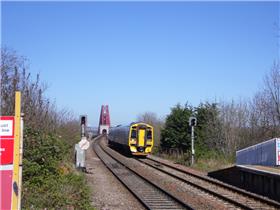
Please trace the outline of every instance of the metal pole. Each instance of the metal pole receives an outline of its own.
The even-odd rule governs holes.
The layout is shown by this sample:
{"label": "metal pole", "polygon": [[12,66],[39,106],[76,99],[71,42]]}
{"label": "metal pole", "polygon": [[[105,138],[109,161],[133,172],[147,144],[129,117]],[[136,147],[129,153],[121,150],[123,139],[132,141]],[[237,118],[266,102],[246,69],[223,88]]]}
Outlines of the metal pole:
{"label": "metal pole", "polygon": [[83,123],[81,126],[81,137],[84,137],[85,135],[85,125]]}
{"label": "metal pole", "polygon": [[194,126],[191,126],[191,150],[192,154],[191,165],[195,164],[194,163],[194,157],[195,153],[194,146]]}

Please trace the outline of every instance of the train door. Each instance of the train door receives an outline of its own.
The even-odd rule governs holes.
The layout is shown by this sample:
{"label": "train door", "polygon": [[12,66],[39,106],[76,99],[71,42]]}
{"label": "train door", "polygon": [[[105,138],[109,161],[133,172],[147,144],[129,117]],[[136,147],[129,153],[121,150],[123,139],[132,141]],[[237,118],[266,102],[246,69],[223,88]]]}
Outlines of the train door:
{"label": "train door", "polygon": [[145,145],[145,132],[146,130],[142,128],[141,130],[141,127],[138,131],[138,146],[140,147],[144,147]]}

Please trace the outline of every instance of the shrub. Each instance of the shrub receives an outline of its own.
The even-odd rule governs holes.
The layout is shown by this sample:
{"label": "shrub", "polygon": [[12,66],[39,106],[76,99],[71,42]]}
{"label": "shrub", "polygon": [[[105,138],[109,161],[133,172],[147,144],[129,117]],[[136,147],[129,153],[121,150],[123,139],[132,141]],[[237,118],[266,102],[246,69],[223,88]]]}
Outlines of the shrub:
{"label": "shrub", "polygon": [[76,209],[91,209],[90,200],[90,194],[89,189],[86,184],[84,176],[75,171],[67,160],[69,148],[62,139],[52,134],[46,134],[26,127],[24,134],[24,146],[23,169],[23,190],[22,205],[24,209],[41,209],[45,208],[58,209],[64,209],[69,207],[73,207]]}

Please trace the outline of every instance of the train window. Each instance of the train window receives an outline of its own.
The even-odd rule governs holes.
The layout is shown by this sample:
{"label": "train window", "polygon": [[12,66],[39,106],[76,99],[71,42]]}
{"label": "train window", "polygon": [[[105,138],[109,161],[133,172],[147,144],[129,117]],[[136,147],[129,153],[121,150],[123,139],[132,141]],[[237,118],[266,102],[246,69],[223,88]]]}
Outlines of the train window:
{"label": "train window", "polygon": [[131,138],[137,138],[137,135],[136,130],[132,130],[131,133]]}
{"label": "train window", "polygon": [[147,139],[152,139],[152,132],[153,131],[149,130],[147,132]]}

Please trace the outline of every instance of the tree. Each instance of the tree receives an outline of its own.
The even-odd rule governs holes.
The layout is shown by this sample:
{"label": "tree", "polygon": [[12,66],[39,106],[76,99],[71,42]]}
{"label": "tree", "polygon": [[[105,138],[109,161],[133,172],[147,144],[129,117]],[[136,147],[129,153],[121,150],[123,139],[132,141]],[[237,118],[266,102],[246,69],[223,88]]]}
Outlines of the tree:
{"label": "tree", "polygon": [[17,55],[14,51],[6,49],[7,48],[1,48],[1,78],[0,82],[1,86],[1,106],[0,111],[1,109],[1,115],[5,114],[6,115],[13,115],[14,109],[14,92],[20,88],[19,86],[20,78],[20,74],[19,70],[24,69],[24,58],[21,57]]}
{"label": "tree", "polygon": [[221,124],[221,129],[220,133],[224,143],[223,152],[233,154],[238,149],[245,146],[248,140],[249,136],[248,131],[250,111],[248,107],[249,102],[245,100],[241,100],[238,102],[232,100],[231,102],[219,102],[219,117]]}
{"label": "tree", "polygon": [[225,145],[224,144],[224,138],[221,132],[222,124],[221,119],[220,121],[219,114],[220,112],[217,103],[213,103],[205,102],[206,103],[202,103],[194,110],[196,110],[196,114],[197,120],[198,121],[196,131],[197,135],[197,139],[196,144],[200,149],[208,149],[221,150],[223,151]]}
{"label": "tree", "polygon": [[65,111],[58,111],[55,105],[49,101],[50,100],[43,96],[47,88],[40,80],[40,76],[41,75],[37,74],[34,81],[31,77],[31,74],[26,70],[28,69],[27,60],[23,57],[18,55],[15,51],[5,48],[1,48],[1,78],[0,82],[1,86],[1,115],[13,115],[14,111],[15,91],[21,91],[22,112],[24,112],[25,126],[40,130],[44,130],[47,132],[54,132],[63,122],[68,121],[67,116],[69,116],[69,112],[64,110]]}
{"label": "tree", "polygon": [[278,137],[280,134],[280,67],[279,63],[274,63],[270,71],[264,77],[263,87],[255,93],[251,100],[245,100],[237,102],[233,101],[229,103],[225,102],[220,102],[220,114],[219,114],[222,125],[221,131],[224,137],[224,143],[225,152],[233,153],[237,150],[263,141],[272,138]]}
{"label": "tree", "polygon": [[[269,104],[268,110],[270,113],[271,121],[275,126],[279,126],[280,124],[280,64],[275,62],[270,72],[265,76],[264,81],[264,93],[266,94]],[[275,118],[272,117],[275,116]]]}
{"label": "tree", "polygon": [[252,135],[252,139],[254,139],[254,142],[259,142],[269,138],[273,138],[280,135],[280,66],[279,62],[275,62],[272,67],[270,71],[265,75],[264,80],[264,84],[263,88],[258,91],[253,98],[251,104],[250,126]]}
{"label": "tree", "polygon": [[190,137],[190,133],[188,132],[189,128],[189,118],[193,113],[193,107],[187,104],[183,107],[179,104],[178,103],[175,107],[171,108],[171,113],[167,116],[165,126],[163,130],[162,129],[161,142],[161,146],[163,150],[165,150],[171,148],[176,148],[185,151],[190,149],[191,142]]}

